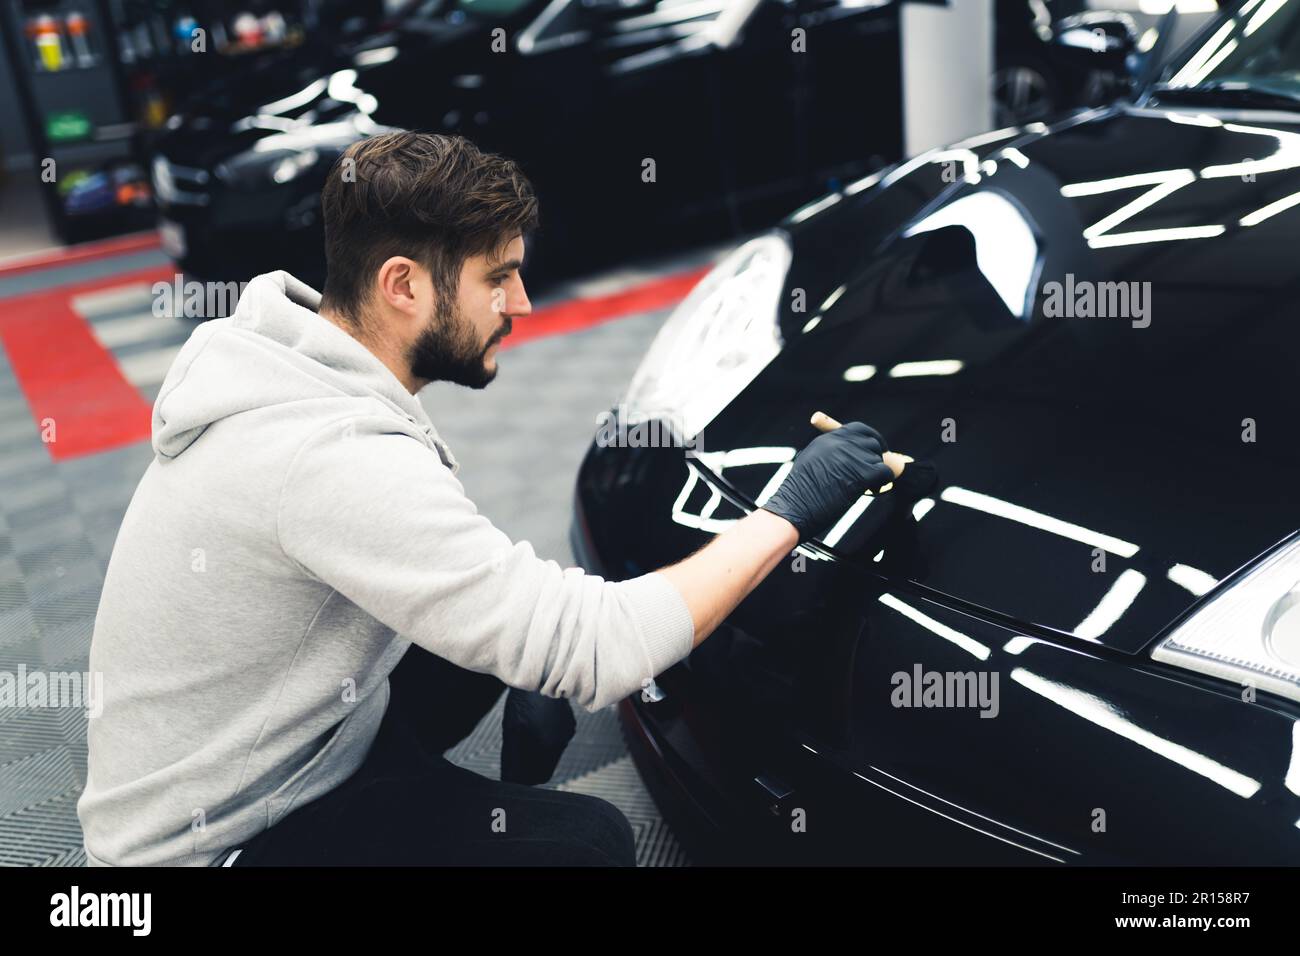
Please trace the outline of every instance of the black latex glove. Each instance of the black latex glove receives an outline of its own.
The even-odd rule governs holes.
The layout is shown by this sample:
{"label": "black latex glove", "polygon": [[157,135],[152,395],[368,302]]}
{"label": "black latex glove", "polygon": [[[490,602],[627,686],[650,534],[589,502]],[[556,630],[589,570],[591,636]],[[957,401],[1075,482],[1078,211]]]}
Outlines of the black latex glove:
{"label": "black latex glove", "polygon": [[888,447],[884,437],[862,422],[850,422],[835,430],[818,436],[796,455],[792,469],[779,488],[762,507],[790,521],[798,530],[801,543],[824,530],[836,520],[868,489],[873,491],[894,480],[893,472],[881,457]]}

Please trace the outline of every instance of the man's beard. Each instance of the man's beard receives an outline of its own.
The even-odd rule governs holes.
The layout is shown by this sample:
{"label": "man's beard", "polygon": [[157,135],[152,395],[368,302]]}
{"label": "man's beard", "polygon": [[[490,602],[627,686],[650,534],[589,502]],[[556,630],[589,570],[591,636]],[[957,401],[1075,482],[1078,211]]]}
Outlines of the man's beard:
{"label": "man's beard", "polygon": [[469,323],[462,320],[457,310],[444,309],[440,301],[435,321],[426,328],[409,349],[408,355],[412,376],[427,381],[445,381],[478,389],[485,387],[496,375],[496,368],[488,369],[484,360],[488,349],[510,332],[512,323],[509,316],[503,316],[504,325],[480,348]]}

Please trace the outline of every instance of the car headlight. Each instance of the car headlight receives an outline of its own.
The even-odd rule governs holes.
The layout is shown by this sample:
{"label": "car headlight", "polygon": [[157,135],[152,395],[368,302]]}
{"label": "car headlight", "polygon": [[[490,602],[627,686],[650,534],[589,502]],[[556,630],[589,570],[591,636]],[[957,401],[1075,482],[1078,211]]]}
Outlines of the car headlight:
{"label": "car headlight", "polygon": [[694,437],[766,367],[783,345],[777,320],[780,297],[792,257],[789,239],[783,232],[773,232],[751,240],[730,253],[694,287],[667,319],[635,374],[626,397],[624,414],[633,422],[659,418],[680,430],[684,439]]}
{"label": "car headlight", "polygon": [[218,165],[215,171],[218,178],[232,186],[255,189],[273,183],[282,185],[290,182],[314,166],[320,158],[320,152],[314,148],[304,148],[300,150],[251,151],[239,155]]}
{"label": "car headlight", "polygon": [[174,179],[171,172],[170,164],[165,157],[159,155],[154,157],[151,168],[152,176],[152,185],[156,196],[164,201],[171,202],[176,199],[176,188]]}
{"label": "car headlight", "polygon": [[1294,700],[1300,700],[1300,535],[1270,555],[1191,615],[1154,649],[1152,658],[1238,683],[1247,683]]}
{"label": "car headlight", "polygon": [[313,149],[288,156],[275,162],[271,169],[271,177],[277,184],[284,184],[294,179],[304,171],[311,168],[319,160],[319,153]]}

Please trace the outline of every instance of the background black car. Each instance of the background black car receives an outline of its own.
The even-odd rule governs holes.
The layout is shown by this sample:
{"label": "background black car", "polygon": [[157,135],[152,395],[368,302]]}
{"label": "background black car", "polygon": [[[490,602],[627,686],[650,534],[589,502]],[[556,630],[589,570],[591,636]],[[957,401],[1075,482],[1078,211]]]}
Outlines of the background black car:
{"label": "background black car", "polygon": [[[264,85],[261,107],[251,112],[235,90],[206,109],[175,117],[154,169],[165,236],[182,267],[199,278],[241,279],[274,266],[319,282],[322,275],[318,194],[331,161],[352,141],[382,129],[401,127],[464,133],[481,146],[519,159],[539,190],[544,218],[536,252],[543,262],[576,252],[570,237],[594,227],[581,252],[584,266],[657,243],[757,227],[828,186],[896,158],[901,153],[895,7],[889,3],[783,2],[560,0],[434,0],[389,33],[371,38],[350,52],[350,63],[303,83],[300,73],[248,79]],[[881,90],[871,122],[847,122],[844,106],[864,90]],[[790,56],[791,29],[802,26],[817,57]]]}
{"label": "background black car", "polygon": [[992,81],[996,127],[1046,120],[1070,108],[1100,105],[1127,91],[1131,69],[1129,59],[1138,56],[1139,33],[1135,21],[1128,13],[1103,10],[1085,10],[1082,2],[1034,0],[997,0],[995,26],[995,71]]}
{"label": "background black car", "polygon": [[[429,0],[414,5],[393,28],[360,40],[278,60],[212,87],[172,120],[152,169],[166,248],[196,278],[241,279],[283,267],[317,284],[324,280],[318,193],[332,160],[355,139],[392,127],[457,132],[520,161],[542,194],[543,228],[531,256],[530,279],[601,265],[634,254],[752,230],[832,187],[902,155],[897,3],[830,0]],[[1041,1],[1003,0],[997,5],[1000,114],[1006,121],[1028,121],[1115,90],[1096,78],[1120,76],[1132,43],[1122,20],[1109,15],[1057,37]],[[808,56],[792,53],[792,30],[803,29]],[[1094,49],[1092,35],[1112,29],[1110,44]],[[1058,41],[1076,35],[1088,40],[1083,48]]]}
{"label": "background black car", "polygon": [[[922,155],[823,198],[727,258],[669,319],[617,412],[625,421],[665,420],[704,449],[592,446],[578,476],[573,546],[589,570],[624,579],[683,558],[773,492],[785,462],[812,437],[811,411],[873,423],[896,448],[938,467],[939,489],[922,500],[870,498],[776,570],[712,637],[658,680],[665,699],[629,699],[622,712],[644,775],[700,858],[894,863],[1293,864],[1300,860],[1300,651],[1300,440],[1294,384],[1300,332],[1293,313],[1300,284],[1300,3],[1245,5],[1220,17],[1183,51],[1141,100],[1042,125],[1002,131]],[[894,692],[927,674],[998,676],[996,715],[968,706],[913,706]],[[1086,287],[1122,308],[1084,307]]]}

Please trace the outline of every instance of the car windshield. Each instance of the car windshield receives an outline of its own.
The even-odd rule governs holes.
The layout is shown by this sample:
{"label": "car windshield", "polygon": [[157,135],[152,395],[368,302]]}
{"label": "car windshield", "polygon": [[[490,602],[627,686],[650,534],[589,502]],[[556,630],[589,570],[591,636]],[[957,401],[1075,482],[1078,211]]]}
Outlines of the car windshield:
{"label": "car windshield", "polygon": [[1256,91],[1284,98],[1300,98],[1300,0],[1248,0],[1206,33],[1203,40],[1188,47],[1181,58],[1165,71],[1161,91],[1189,90],[1226,92]]}

